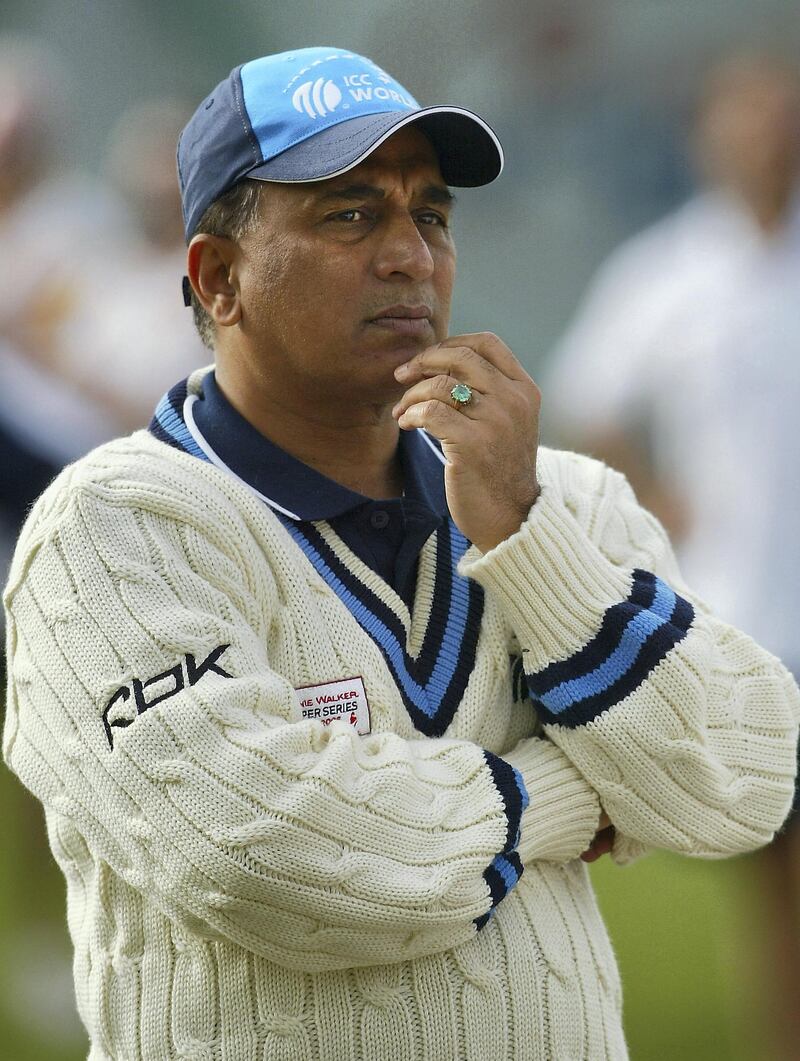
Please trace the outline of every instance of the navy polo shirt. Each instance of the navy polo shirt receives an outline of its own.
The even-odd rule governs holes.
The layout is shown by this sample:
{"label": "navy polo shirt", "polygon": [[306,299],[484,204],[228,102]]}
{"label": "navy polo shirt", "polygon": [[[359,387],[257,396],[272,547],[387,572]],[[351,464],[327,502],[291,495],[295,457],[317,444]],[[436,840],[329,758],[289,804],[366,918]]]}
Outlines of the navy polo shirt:
{"label": "navy polo shirt", "polygon": [[327,521],[352,552],[397,591],[410,610],[414,596],[418,557],[423,544],[448,515],[440,447],[420,431],[400,431],[399,452],[404,478],[404,496],[390,499],[372,499],[340,485],[271,442],[234,409],[217,385],[213,371],[203,378],[201,398],[192,406],[195,425],[220,460],[236,475],[299,522]]}

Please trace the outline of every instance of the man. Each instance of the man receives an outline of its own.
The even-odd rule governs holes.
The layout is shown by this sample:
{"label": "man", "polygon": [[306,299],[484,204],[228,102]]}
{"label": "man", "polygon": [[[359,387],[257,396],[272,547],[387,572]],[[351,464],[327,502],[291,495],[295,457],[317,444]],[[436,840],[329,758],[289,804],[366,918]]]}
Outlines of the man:
{"label": "man", "polygon": [[12,680],[5,745],[8,762],[45,805],[53,850],[67,877],[79,1007],[97,1057],[541,1059],[625,1057],[617,973],[583,863],[611,845],[622,863],[654,845],[714,857],[765,844],[781,824],[791,798],[799,696],[780,662],[708,614],[683,588],[664,534],[616,473],[578,456],[537,450],[538,391],[508,348],[492,334],[447,335],[454,265],[449,186],[484,184],[501,171],[502,151],[486,123],[459,108],[420,108],[405,89],[367,59],[336,49],[308,49],[247,62],[212,92],[185,129],[178,148],[192,298],[203,333],[213,337],[216,367],[172,388],[149,430],[103,447],[67,471],[39,502],[21,538],[7,594]]}

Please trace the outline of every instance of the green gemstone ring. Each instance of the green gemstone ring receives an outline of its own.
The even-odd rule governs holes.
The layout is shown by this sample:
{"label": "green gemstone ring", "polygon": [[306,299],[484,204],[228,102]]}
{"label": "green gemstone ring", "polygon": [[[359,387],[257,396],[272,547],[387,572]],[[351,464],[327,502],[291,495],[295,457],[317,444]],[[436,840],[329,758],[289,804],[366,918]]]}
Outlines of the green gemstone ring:
{"label": "green gemstone ring", "polygon": [[450,391],[451,398],[459,405],[468,405],[472,399],[473,395],[472,389],[467,385],[463,383],[457,383]]}

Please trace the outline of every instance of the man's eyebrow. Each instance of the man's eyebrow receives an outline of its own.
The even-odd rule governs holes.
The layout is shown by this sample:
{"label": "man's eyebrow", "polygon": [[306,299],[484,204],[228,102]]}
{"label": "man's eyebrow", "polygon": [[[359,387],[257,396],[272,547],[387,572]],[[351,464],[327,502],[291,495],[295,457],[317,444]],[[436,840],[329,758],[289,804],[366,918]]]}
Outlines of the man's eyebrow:
{"label": "man's eyebrow", "polygon": [[376,186],[365,184],[352,184],[347,186],[330,189],[322,193],[319,197],[321,201],[340,200],[382,199],[386,196],[384,190]]}
{"label": "man's eyebrow", "polygon": [[429,185],[423,191],[422,198],[436,204],[452,206],[456,201],[456,197],[449,189],[444,186],[438,185]]}
{"label": "man's eyebrow", "polygon": [[[342,187],[328,189],[319,196],[319,201],[323,202],[332,201],[351,201],[368,199],[375,200],[381,200],[385,198],[385,190],[377,186],[366,184],[353,184]],[[456,197],[443,185],[432,184],[425,187],[419,197],[434,204],[451,205],[456,201]]]}

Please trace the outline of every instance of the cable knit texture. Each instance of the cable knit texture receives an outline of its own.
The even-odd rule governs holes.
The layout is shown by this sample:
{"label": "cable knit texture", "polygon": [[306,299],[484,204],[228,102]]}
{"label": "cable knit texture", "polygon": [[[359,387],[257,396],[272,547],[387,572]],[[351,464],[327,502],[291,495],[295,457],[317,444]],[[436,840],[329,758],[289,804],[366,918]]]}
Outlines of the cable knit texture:
{"label": "cable knit texture", "polygon": [[[559,1061],[625,1058],[617,972],[583,863],[576,859],[597,829],[601,803],[619,829],[615,855],[622,862],[653,846],[713,857],[763,845],[780,825],[791,801],[799,696],[787,671],[749,639],[715,620],[681,585],[667,541],[619,476],[587,458],[545,451],[539,456],[543,493],[520,532],[485,556],[471,548],[459,568],[486,593],[473,667],[456,712],[443,736],[426,736],[415,726],[384,655],[266,504],[226,473],[141,432],[101,448],[64,472],[36,505],[21,536],[6,595],[10,681],[4,751],[8,763],[44,805],[52,849],[66,877],[78,1007],[91,1039],[91,1061],[189,1058],[234,1061]],[[301,719],[295,689],[362,675],[370,709],[371,733]],[[371,588],[405,626],[409,656],[419,651],[431,605],[422,563],[414,614],[377,578]],[[515,858],[526,871],[498,895],[486,870],[502,878]],[[514,660],[521,655],[532,698],[515,695]],[[528,792],[527,808],[508,786],[514,767]],[[600,649],[619,627],[619,646],[598,664]]]}

